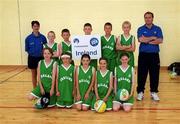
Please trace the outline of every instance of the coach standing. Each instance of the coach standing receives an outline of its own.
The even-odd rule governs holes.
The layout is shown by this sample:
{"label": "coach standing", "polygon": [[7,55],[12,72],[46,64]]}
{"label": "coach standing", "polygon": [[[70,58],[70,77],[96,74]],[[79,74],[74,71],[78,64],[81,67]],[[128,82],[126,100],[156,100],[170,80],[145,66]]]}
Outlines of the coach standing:
{"label": "coach standing", "polygon": [[31,24],[33,32],[29,35],[26,37],[25,42],[25,50],[28,54],[28,68],[31,69],[32,76],[32,80],[33,88],[35,88],[37,84],[37,71],[38,63],[42,58],[42,56],[43,44],[47,43],[46,37],[39,32],[40,27],[40,23],[37,21],[32,21]]}
{"label": "coach standing", "polygon": [[138,28],[137,35],[138,33],[138,40],[140,43],[138,61],[138,82],[137,91],[138,95],[137,96],[137,100],[141,101],[144,97],[144,94],[146,79],[149,71],[150,81],[150,86],[151,98],[156,101],[159,101],[160,99],[157,93],[158,93],[159,77],[160,64],[159,51],[159,43],[160,45],[163,41],[163,35],[160,27],[157,26],[153,24],[153,22],[154,16],[152,12],[146,12],[144,15],[145,25],[142,26]]}

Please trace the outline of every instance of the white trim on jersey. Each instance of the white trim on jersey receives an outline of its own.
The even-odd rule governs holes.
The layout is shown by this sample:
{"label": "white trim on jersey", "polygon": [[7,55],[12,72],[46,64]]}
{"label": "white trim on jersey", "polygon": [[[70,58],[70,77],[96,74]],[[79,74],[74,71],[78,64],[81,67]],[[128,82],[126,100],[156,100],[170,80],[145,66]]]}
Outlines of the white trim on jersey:
{"label": "white trim on jersey", "polygon": [[52,63],[53,61],[51,58],[51,62],[47,65],[47,64],[44,59],[44,61],[43,61],[47,69]]}
{"label": "white trim on jersey", "polygon": [[119,66],[121,70],[125,73],[128,69],[130,66],[128,65],[129,66],[125,69],[123,69],[121,65]]}
{"label": "white trim on jersey", "polygon": [[104,36],[106,35],[103,36],[107,42],[110,40],[113,35],[110,35],[108,39]]}
{"label": "white trim on jersey", "polygon": [[69,45],[67,42],[63,41],[62,41],[63,42],[69,47],[71,46],[71,41]]}
{"label": "white trim on jersey", "polygon": [[87,73],[89,71],[90,67],[89,65],[88,69],[84,70],[83,66],[82,65],[80,66],[84,73]]}
{"label": "white trim on jersey", "polygon": [[107,71],[103,74],[101,70],[99,70],[102,77],[104,78],[109,71],[110,70],[105,70]]}
{"label": "white trim on jersey", "polygon": [[47,45],[47,46],[52,49],[55,44],[55,42],[50,46],[48,42]]}
{"label": "white trim on jersey", "polygon": [[66,67],[62,64],[61,66],[67,71],[67,69],[68,71],[71,66],[71,64],[67,67]]}
{"label": "white trim on jersey", "polygon": [[131,38],[132,35],[130,33],[128,37],[127,37],[123,34],[122,34],[126,42],[127,41]]}

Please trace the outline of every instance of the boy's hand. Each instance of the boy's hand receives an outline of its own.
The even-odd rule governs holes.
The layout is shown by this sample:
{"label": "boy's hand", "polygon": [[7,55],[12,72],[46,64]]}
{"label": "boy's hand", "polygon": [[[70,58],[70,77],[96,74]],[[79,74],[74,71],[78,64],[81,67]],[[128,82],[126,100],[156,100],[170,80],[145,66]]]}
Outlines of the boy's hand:
{"label": "boy's hand", "polygon": [[44,89],[42,88],[40,89],[41,95],[44,95],[45,93]]}
{"label": "boy's hand", "polygon": [[77,94],[76,100],[79,101],[80,101],[81,97],[80,94]]}
{"label": "boy's hand", "polygon": [[60,92],[58,90],[56,93],[56,96],[60,96]]}
{"label": "boy's hand", "polygon": [[52,88],[50,91],[50,95],[51,97],[54,93],[54,90]]}
{"label": "boy's hand", "polygon": [[89,94],[87,92],[84,97],[85,101],[86,100],[89,98]]}
{"label": "boy's hand", "polygon": [[105,102],[109,99],[106,97],[104,97],[103,100]]}
{"label": "boy's hand", "polygon": [[98,95],[96,98],[96,101],[101,99],[100,98]]}

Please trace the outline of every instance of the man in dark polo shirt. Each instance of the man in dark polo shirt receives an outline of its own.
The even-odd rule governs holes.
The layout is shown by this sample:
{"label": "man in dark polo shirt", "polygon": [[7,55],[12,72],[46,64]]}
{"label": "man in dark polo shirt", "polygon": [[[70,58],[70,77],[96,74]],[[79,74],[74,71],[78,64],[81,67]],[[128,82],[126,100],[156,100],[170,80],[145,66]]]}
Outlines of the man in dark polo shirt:
{"label": "man in dark polo shirt", "polygon": [[159,101],[160,99],[157,93],[158,93],[159,75],[160,66],[159,49],[159,43],[160,45],[163,41],[163,35],[160,27],[157,26],[153,24],[154,15],[150,12],[146,12],[144,15],[145,25],[142,26],[138,28],[137,35],[138,33],[138,40],[140,43],[139,49],[138,64],[138,82],[137,91],[138,95],[137,96],[137,100],[141,101],[144,97],[144,94],[146,79],[149,71],[150,81],[150,86],[151,98],[156,101]]}
{"label": "man in dark polo shirt", "polygon": [[26,37],[25,42],[25,50],[28,54],[28,68],[31,69],[32,76],[32,80],[33,88],[35,88],[37,84],[37,72],[38,62],[43,58],[42,56],[43,44],[47,43],[46,37],[39,32],[40,27],[40,23],[37,21],[32,21],[31,24],[33,32],[29,35]]}

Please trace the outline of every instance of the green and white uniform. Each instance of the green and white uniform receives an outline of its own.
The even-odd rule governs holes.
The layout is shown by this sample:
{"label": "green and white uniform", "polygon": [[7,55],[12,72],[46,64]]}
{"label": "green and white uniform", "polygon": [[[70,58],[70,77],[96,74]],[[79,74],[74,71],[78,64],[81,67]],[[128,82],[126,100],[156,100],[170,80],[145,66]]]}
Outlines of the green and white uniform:
{"label": "green and white uniform", "polygon": [[[48,93],[50,93],[51,88],[52,84],[52,76],[53,66],[55,66],[55,63],[52,59],[49,65],[46,65],[45,60],[42,60],[38,63],[40,63],[40,79],[45,92]],[[38,85],[31,93],[31,95],[36,96],[34,97],[39,98],[43,95],[41,95],[40,86]],[[56,97],[55,92],[50,98],[50,104],[48,106],[50,107],[55,105],[56,101]]]}
{"label": "green and white uniform", "polygon": [[[44,48],[51,48],[53,52],[58,52],[58,43],[53,42],[55,43],[51,46],[47,43],[48,44],[44,44]],[[57,57],[53,57],[53,61],[54,59],[57,63],[59,60],[59,58]]]}
{"label": "green and white uniform", "polygon": [[106,58],[108,62],[108,69],[113,72],[116,65],[116,50],[115,52],[116,48],[116,37],[113,35],[111,35],[108,40],[105,36],[101,36],[101,45],[102,53],[102,57]]}
{"label": "green and white uniform", "polygon": [[[132,83],[133,77],[133,71],[134,71],[132,66],[129,65],[125,70],[120,66],[115,67],[115,75],[117,80],[116,84],[117,82],[117,91],[116,91],[117,93],[119,89],[124,89],[128,90],[129,94],[131,94]],[[133,105],[134,101],[134,97],[133,96],[131,97],[126,101],[121,101],[116,97],[118,96],[116,96],[113,102],[114,102],[126,105]]]}
{"label": "green and white uniform", "polygon": [[[64,41],[61,42],[62,54],[67,52],[71,54],[72,54],[71,44],[69,44]],[[72,60],[71,64],[74,65],[74,61]],[[62,64],[62,60],[60,58],[60,64]]]}
{"label": "green and white uniform", "polygon": [[73,95],[74,83],[74,66],[70,64],[69,67],[66,67],[62,64],[58,66],[58,91],[60,92],[60,96],[57,96],[57,100],[56,105],[59,107],[65,107],[69,108],[73,105],[74,99]]}
{"label": "green and white uniform", "polygon": [[[102,73],[99,69],[96,73],[97,86],[98,94],[101,100],[103,100],[103,99],[107,94],[109,89],[110,81],[112,76],[112,72],[108,70],[103,74]],[[106,102],[107,107],[106,110],[111,110],[112,108],[112,99],[113,101],[112,97],[112,93],[108,96],[108,100]],[[94,109],[94,105],[96,101],[96,96],[94,96],[93,99],[92,105],[92,109]]]}
{"label": "green and white uniform", "polygon": [[[121,65],[120,57],[123,52],[125,52],[129,54],[129,59],[130,59],[128,63],[130,65],[134,67],[134,53],[131,51],[127,52],[122,50],[119,50],[118,53],[117,62],[117,66]],[[129,46],[127,45],[132,45],[133,43],[134,41],[135,43],[135,37],[132,35],[129,36],[129,38],[126,38],[122,33],[120,36],[120,44],[122,45]]]}
{"label": "green and white uniform", "polygon": [[79,90],[81,98],[81,99],[80,101],[76,101],[75,105],[76,104],[81,104],[85,106],[90,106],[92,104],[93,92],[91,91],[90,90],[89,97],[86,101],[84,98],[85,95],[91,83],[93,75],[94,69],[94,67],[90,66],[89,66],[87,70],[84,70],[81,64],[78,68],[77,72],[78,74],[78,78]]}

